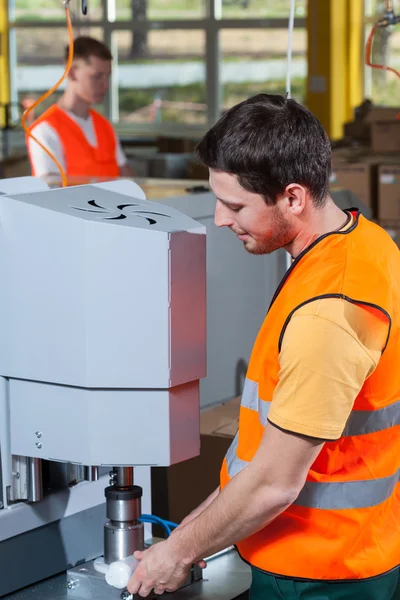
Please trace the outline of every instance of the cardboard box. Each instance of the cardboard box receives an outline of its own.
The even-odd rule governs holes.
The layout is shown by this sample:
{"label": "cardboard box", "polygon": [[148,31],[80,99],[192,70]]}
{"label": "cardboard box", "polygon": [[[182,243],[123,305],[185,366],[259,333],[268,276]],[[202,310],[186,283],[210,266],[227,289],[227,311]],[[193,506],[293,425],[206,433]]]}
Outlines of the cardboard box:
{"label": "cardboard box", "polygon": [[238,428],[240,404],[241,398],[238,396],[225,403],[208,409],[201,413],[200,420],[200,430],[202,435],[221,436],[226,436],[230,438],[234,437]]}
{"label": "cardboard box", "polygon": [[376,176],[376,165],[367,162],[345,163],[336,162],[333,167],[331,178],[331,185],[350,190],[364,205],[371,209],[373,216],[376,212],[376,199],[377,195]]}
{"label": "cardboard box", "polygon": [[371,124],[371,149],[375,152],[400,152],[400,120],[395,120],[393,121],[382,122],[378,121]]}
{"label": "cardboard box", "polygon": [[368,152],[368,148],[362,147],[337,147],[332,149],[332,164],[334,168],[338,164],[348,163],[361,162]]}
{"label": "cardboard box", "polygon": [[380,106],[374,106],[369,109],[364,119],[365,123],[371,123],[388,121],[392,121],[396,120],[400,112],[400,107]]}
{"label": "cardboard box", "polygon": [[380,222],[396,221],[400,219],[400,166],[392,165],[380,165],[378,173],[378,218]]}
{"label": "cardboard box", "polygon": [[210,495],[219,486],[219,475],[222,462],[225,455],[238,428],[240,398],[235,398],[224,404],[204,411],[200,417],[201,445],[200,456],[169,467],[158,467],[152,468],[152,512],[156,515],[178,523]]}
{"label": "cardboard box", "polygon": [[343,128],[343,133],[344,137],[353,139],[366,144],[370,143],[371,132],[371,128],[370,124],[362,121],[345,122]]}

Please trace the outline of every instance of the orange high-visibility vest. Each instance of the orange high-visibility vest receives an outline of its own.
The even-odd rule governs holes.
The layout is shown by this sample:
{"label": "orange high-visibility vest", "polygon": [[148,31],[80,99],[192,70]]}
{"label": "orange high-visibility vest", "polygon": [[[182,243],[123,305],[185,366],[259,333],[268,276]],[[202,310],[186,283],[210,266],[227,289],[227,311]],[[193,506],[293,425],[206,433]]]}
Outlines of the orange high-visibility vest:
{"label": "orange high-visibility vest", "polygon": [[[115,177],[119,176],[119,167],[116,160],[116,137],[112,126],[108,120],[94,110],[90,110],[96,137],[97,147],[91,146],[78,124],[64,111],[56,105],[53,105],[42,114],[31,126],[30,131],[39,123],[45,121],[57,132],[63,147],[67,176]],[[32,174],[35,175],[33,162],[30,156]]]}
{"label": "orange high-visibility vest", "polygon": [[355,402],[344,432],[339,440],[327,442],[309,471],[305,485],[294,504],[263,529],[237,544],[240,556],[252,565],[267,572],[292,578],[319,580],[354,580],[370,578],[387,572],[400,565],[400,254],[398,248],[383,229],[367,220],[351,209],[356,220],[348,230],[324,235],[297,257],[277,290],[253,348],[242,397],[238,432],[223,462],[221,473],[221,487],[250,462],[258,449],[267,421],[269,409],[279,377],[279,354],[285,330],[294,312],[302,305],[323,298],[342,298],[354,303],[382,311],[390,320],[390,331],[385,349],[375,371],[365,382]]}

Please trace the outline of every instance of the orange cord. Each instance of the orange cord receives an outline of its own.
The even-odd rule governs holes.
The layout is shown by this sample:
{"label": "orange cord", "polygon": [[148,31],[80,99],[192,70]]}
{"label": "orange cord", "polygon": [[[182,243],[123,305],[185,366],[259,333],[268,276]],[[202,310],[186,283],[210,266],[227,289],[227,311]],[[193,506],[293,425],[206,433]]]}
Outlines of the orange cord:
{"label": "orange cord", "polygon": [[365,61],[366,65],[370,67],[392,72],[400,78],[400,72],[393,68],[385,65],[376,64],[371,62],[372,60],[372,48],[373,40],[378,26],[379,25],[375,24],[372,29],[370,33],[366,44]]}
{"label": "orange cord", "polygon": [[35,141],[47,154],[55,163],[60,172],[63,187],[67,187],[67,178],[63,168],[56,158],[40,141],[35,138],[26,124],[26,120],[29,113],[36,108],[39,104],[50,96],[62,83],[68,75],[72,64],[74,52],[74,44],[73,31],[69,7],[68,3],[65,7],[67,24],[69,37],[69,52],[67,64],[64,74],[56,84],[25,110],[21,118],[21,123],[23,128],[27,135]]}

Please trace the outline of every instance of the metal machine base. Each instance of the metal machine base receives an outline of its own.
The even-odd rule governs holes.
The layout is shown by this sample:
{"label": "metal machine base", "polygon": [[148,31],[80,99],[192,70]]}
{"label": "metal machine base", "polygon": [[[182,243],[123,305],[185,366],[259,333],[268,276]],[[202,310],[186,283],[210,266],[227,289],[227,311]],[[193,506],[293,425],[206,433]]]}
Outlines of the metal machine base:
{"label": "metal machine base", "polygon": [[[91,561],[68,570],[67,573],[67,592],[68,598],[76,600],[124,600],[124,590],[119,590],[108,585],[103,574],[96,571],[93,565],[95,561]],[[193,566],[190,576],[181,589],[202,580],[202,570],[197,566]],[[129,592],[126,597],[130,597]]]}
{"label": "metal machine base", "polygon": [[[172,593],[162,596],[169,600],[233,600],[245,598],[250,587],[251,581],[251,569],[239,557],[237,551],[233,550],[209,560],[207,568],[203,573],[203,579]],[[68,579],[65,572],[64,574],[53,578],[20,591],[10,596],[5,596],[2,600],[50,600],[72,600],[70,593],[74,591],[67,588]],[[109,588],[108,600],[120,600],[123,591]],[[115,590],[116,595],[112,595]]]}
{"label": "metal machine base", "polygon": [[[103,552],[103,528],[106,517],[106,510],[105,503],[101,505],[88,509],[46,525],[5,540],[0,543],[0,562],[2,566],[0,580],[0,597],[52,576],[56,573],[65,572],[69,565],[82,563],[99,555]],[[2,522],[0,517],[0,527]]]}

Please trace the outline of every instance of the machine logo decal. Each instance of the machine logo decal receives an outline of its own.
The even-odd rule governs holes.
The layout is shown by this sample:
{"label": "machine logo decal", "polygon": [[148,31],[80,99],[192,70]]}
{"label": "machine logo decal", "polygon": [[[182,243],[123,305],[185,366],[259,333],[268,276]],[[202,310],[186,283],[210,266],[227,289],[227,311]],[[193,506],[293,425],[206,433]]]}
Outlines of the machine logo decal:
{"label": "machine logo decal", "polygon": [[[131,216],[142,218],[147,220],[150,225],[154,225],[157,221],[152,216],[160,216],[168,218],[172,218],[168,215],[152,211],[138,210],[136,209],[132,210],[132,207],[138,207],[141,205],[131,203],[118,205],[114,208],[109,208],[99,205],[95,200],[91,200],[86,203],[91,207],[86,208],[86,207],[71,206],[69,207],[78,210],[88,212],[96,213],[103,216],[98,217],[104,220],[120,220],[125,219]],[[109,215],[111,216],[104,216]]]}

